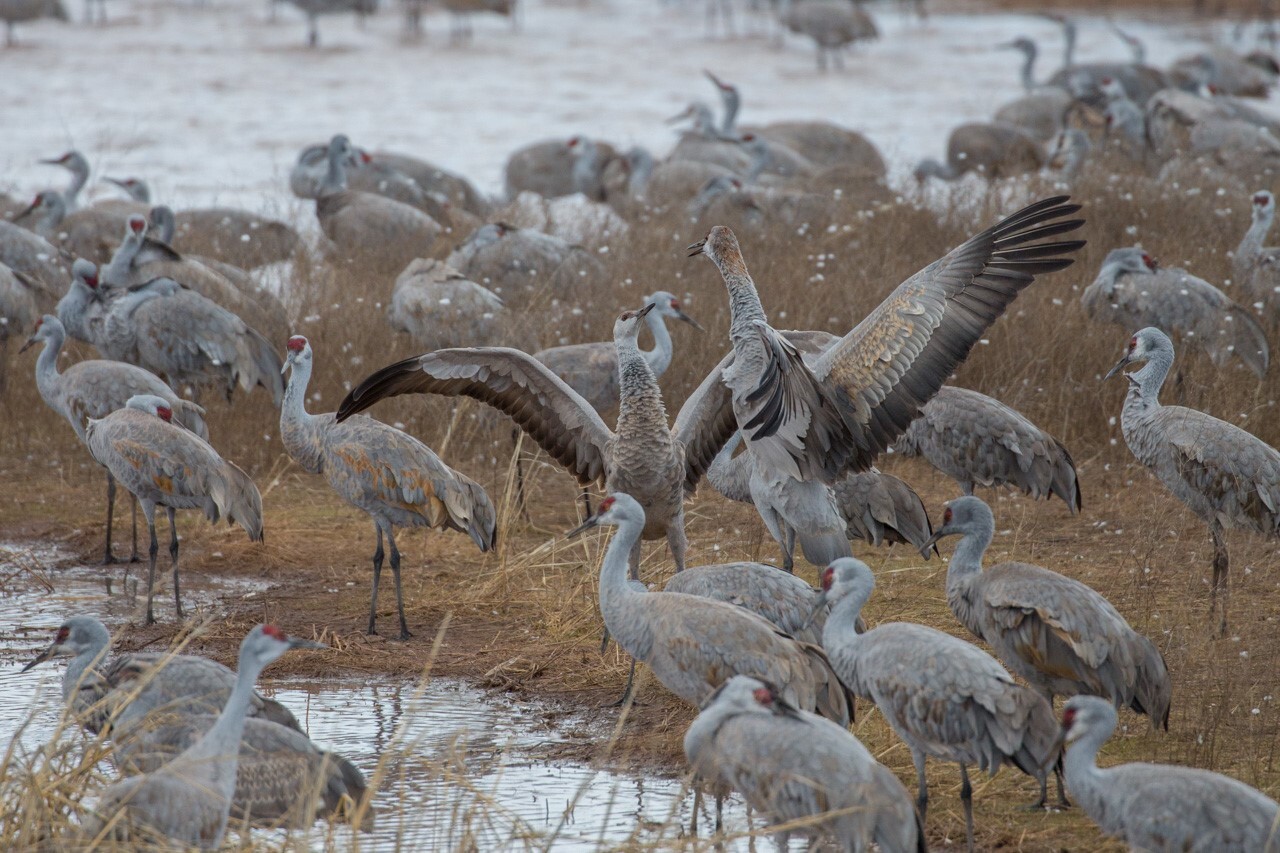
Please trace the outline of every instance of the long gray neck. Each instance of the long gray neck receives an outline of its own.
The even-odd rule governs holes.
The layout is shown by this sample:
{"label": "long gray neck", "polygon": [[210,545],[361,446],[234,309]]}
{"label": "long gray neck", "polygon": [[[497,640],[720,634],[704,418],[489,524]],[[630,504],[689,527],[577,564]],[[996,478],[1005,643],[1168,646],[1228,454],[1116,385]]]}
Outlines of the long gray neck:
{"label": "long gray neck", "polygon": [[645,353],[641,352],[634,337],[624,337],[614,340],[618,355],[620,400],[616,431],[620,441],[636,440],[644,442],[653,451],[659,450],[659,443],[669,440],[669,423],[656,378]]}
{"label": "long gray neck", "polygon": [[79,340],[89,343],[96,343],[90,336],[87,319],[88,308],[92,295],[87,285],[74,280],[67,292],[57,304],[55,312],[67,333]]}
{"label": "long gray neck", "polygon": [[1255,209],[1250,227],[1244,236],[1236,251],[1237,257],[1246,260],[1253,259],[1264,247],[1266,238],[1271,226],[1274,215],[1274,208],[1263,211]]}
{"label": "long gray neck", "polygon": [[1064,40],[1065,38],[1063,67],[1068,70],[1074,68],[1074,57],[1077,32],[1074,24],[1068,22],[1064,27]]}
{"label": "long gray neck", "polygon": [[1129,271],[1122,262],[1116,261],[1104,263],[1097,277],[1096,282],[1100,284],[1102,291],[1109,296],[1113,294],[1118,281],[1119,277]]}
{"label": "long gray neck", "polygon": [[721,127],[722,133],[726,136],[731,136],[734,132],[736,121],[740,108],[740,96],[736,88],[727,90],[722,90],[721,94],[724,111]]}
{"label": "long gray neck", "polygon": [[838,600],[832,608],[823,627],[823,646],[830,650],[857,642],[856,623],[872,592],[871,586],[860,584]]}
{"label": "long gray neck", "polygon": [[624,519],[617,527],[604,556],[602,564],[599,589],[599,598],[601,613],[607,624],[619,617],[621,609],[630,598],[648,594],[633,588],[628,582],[629,562],[630,553],[639,541],[644,525],[639,520]]}
{"label": "long gray neck", "polygon": [[632,159],[632,169],[628,184],[628,194],[634,198],[640,198],[644,196],[655,167],[655,162],[652,156],[646,151],[640,151]]}
{"label": "long gray neck", "polygon": [[132,231],[122,242],[116,250],[107,266],[102,271],[101,280],[112,287],[119,287],[128,286],[134,261],[140,250],[143,242],[143,235]]}
{"label": "long gray neck", "polygon": [[1063,759],[1063,767],[1066,784],[1073,798],[1080,804],[1087,814],[1099,814],[1099,809],[1105,812],[1111,800],[1104,792],[1105,772],[1096,765],[1097,756],[1102,746],[1112,733],[1114,727],[1102,726],[1084,733],[1066,749]]}
{"label": "long gray neck", "polygon": [[75,656],[69,663],[63,679],[62,688],[64,703],[69,702],[72,695],[86,683],[86,678],[89,668],[103,660],[110,638],[94,638],[94,642],[88,647]]}
{"label": "long gray neck", "polygon": [[1022,65],[1020,74],[1022,86],[1027,93],[1031,92],[1036,86],[1034,78],[1034,66],[1037,56],[1037,51],[1034,45],[1023,49],[1024,55],[1024,60]]}
{"label": "long gray neck", "polygon": [[950,560],[947,573],[946,592],[949,604],[957,619],[976,635],[982,636],[981,626],[975,601],[978,597],[975,588],[981,585],[983,557],[990,544],[994,531],[993,518],[974,519],[969,528],[961,538]]}
{"label": "long gray neck", "polygon": [[151,225],[158,230],[158,241],[167,244],[172,244],[176,228],[176,218],[172,209],[166,205],[159,205],[152,208],[150,212]]}
{"label": "long gray neck", "polygon": [[328,167],[326,175],[319,188],[319,195],[323,196],[346,191],[348,187],[346,166],[343,152],[331,148],[328,154]]}
{"label": "long gray neck", "polygon": [[771,158],[768,146],[762,140],[753,149],[753,158],[746,174],[743,179],[744,183],[748,185],[755,184],[763,173]]}
{"label": "long gray neck", "polygon": [[[1150,354],[1147,363],[1143,368],[1128,376],[1131,385],[1129,397],[1137,397],[1146,407],[1159,406],[1158,398],[1159,393],[1173,363],[1173,354],[1168,348],[1161,348]],[[1129,404],[1126,398],[1126,409]]]}
{"label": "long gray neck", "polygon": [[660,377],[669,367],[673,358],[673,343],[664,317],[655,311],[650,312],[645,318],[648,327],[655,341],[655,349],[642,352],[655,377]]}
{"label": "long gray neck", "polygon": [[294,362],[290,378],[284,393],[280,414],[281,437],[289,455],[310,473],[320,473],[322,469],[323,449],[320,439],[317,418],[306,411],[305,406],[306,394],[312,370],[312,360]]}
{"label": "long gray neck", "polygon": [[50,193],[44,200],[42,206],[44,210],[35,223],[35,229],[41,236],[51,240],[56,237],[57,229],[64,219],[67,212],[66,203],[61,196]]}
{"label": "long gray neck", "polygon": [[79,205],[79,194],[86,184],[89,176],[87,165],[78,160],[73,163],[72,172],[72,178],[67,188],[62,194],[67,210],[77,209]]}
{"label": "long gray neck", "polygon": [[589,196],[595,191],[598,180],[600,156],[598,146],[591,140],[584,139],[579,142],[582,148],[573,164],[571,175],[574,189]]}
{"label": "long gray neck", "polygon": [[[39,393],[48,405],[60,413],[65,414],[58,388],[60,375],[57,368],[57,360],[65,342],[65,330],[49,328],[46,333],[48,337],[37,361],[35,374]],[[83,427],[77,425],[77,432],[83,440]]]}

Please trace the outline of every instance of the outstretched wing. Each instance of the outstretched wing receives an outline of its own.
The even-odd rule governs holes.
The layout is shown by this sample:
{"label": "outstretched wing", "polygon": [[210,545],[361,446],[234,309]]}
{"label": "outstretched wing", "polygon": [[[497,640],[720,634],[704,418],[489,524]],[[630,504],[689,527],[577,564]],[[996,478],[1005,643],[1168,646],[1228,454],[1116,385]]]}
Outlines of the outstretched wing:
{"label": "outstretched wing", "polygon": [[603,478],[607,467],[607,445],[613,435],[589,403],[532,356],[518,350],[501,347],[445,349],[400,361],[373,373],[348,394],[339,407],[336,418],[340,422],[386,398],[406,394],[434,394],[471,397],[506,413],[552,457],[562,464],[584,485]]}
{"label": "outstretched wing", "polygon": [[[1084,220],[1064,218],[1080,210],[1063,196],[1038,201],[976,236],[905,281],[859,325],[816,360],[808,377],[780,356],[781,369],[766,369],[757,397],[762,401],[781,400],[769,416],[757,418],[753,441],[775,435],[802,470],[815,470],[829,482],[846,470],[865,470],[903,431],[1013,299],[1039,275],[1063,269],[1073,262],[1067,255],[1084,245],[1083,241],[1046,241],[1051,237],[1077,230]],[[811,409],[808,401],[814,384],[821,383],[824,406]],[[788,425],[808,419],[805,431]],[[768,385],[782,383],[783,391]]]}

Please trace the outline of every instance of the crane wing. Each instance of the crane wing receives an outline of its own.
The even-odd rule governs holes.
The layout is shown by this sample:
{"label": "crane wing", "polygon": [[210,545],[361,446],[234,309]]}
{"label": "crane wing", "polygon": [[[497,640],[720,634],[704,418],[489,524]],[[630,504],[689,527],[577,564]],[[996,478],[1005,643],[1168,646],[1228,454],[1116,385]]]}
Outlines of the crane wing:
{"label": "crane wing", "polygon": [[1063,269],[1073,261],[1063,256],[1084,246],[1083,241],[1044,241],[1078,229],[1084,220],[1063,218],[1080,210],[1063,196],[1038,201],[971,239],[902,283],[885,301],[846,336],[816,359],[811,371],[784,349],[773,347],[773,360],[756,392],[752,439],[757,446],[767,439],[793,459],[801,471],[811,470],[830,482],[846,469],[863,470],[901,433],[1013,299],[1039,275]]}
{"label": "crane wing", "polygon": [[672,430],[676,442],[684,447],[686,472],[685,494],[693,494],[701,477],[706,473],[716,456],[737,427],[732,404],[732,393],[723,380],[723,371],[734,359],[731,351],[708,375],[681,407]]}
{"label": "crane wing", "polygon": [[394,363],[371,374],[345,397],[335,414],[338,423],[386,398],[406,394],[438,394],[446,396],[464,396],[479,400],[507,414],[550,455],[572,472],[583,485],[605,477],[607,446],[613,435],[590,404],[537,360],[523,351],[502,347],[479,347],[440,350]]}

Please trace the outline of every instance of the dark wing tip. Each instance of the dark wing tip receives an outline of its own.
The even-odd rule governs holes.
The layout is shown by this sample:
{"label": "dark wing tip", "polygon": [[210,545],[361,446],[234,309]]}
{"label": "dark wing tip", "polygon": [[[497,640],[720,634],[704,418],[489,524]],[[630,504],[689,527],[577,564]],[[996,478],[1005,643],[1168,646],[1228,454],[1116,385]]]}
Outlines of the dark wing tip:
{"label": "dark wing tip", "polygon": [[416,356],[392,364],[382,368],[369,375],[344,398],[337,409],[335,420],[339,423],[365,410],[386,397],[404,393],[404,389],[399,387],[405,378],[421,368],[421,356]]}

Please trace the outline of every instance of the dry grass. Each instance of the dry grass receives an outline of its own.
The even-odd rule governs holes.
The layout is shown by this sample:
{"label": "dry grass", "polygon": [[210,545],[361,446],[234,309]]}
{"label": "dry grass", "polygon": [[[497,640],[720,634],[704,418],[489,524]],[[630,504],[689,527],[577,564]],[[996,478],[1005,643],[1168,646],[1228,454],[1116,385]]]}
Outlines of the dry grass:
{"label": "dry grass", "polygon": [[[1096,181],[1076,190],[1085,207],[1087,245],[1073,268],[1037,283],[994,328],[956,380],[1003,399],[1064,440],[1080,466],[1084,513],[1007,494],[991,494],[999,531],[990,558],[1035,561],[1095,586],[1164,651],[1175,683],[1171,732],[1157,735],[1131,714],[1106,751],[1107,760],[1146,759],[1214,768],[1278,794],[1276,705],[1280,563],[1273,545],[1246,533],[1232,534],[1232,635],[1216,640],[1207,620],[1208,540],[1204,528],[1132,460],[1112,419],[1119,414],[1124,383],[1098,381],[1120,353],[1128,332],[1086,322],[1077,299],[1110,248],[1137,240],[1163,260],[1220,283],[1229,273],[1228,255],[1248,221],[1247,201],[1121,179]],[[480,556],[464,536],[420,532],[402,537],[409,624],[418,636],[404,644],[364,635],[372,525],[288,461],[278,441],[275,414],[256,393],[229,406],[211,401],[210,431],[219,450],[251,472],[264,493],[267,539],[262,547],[186,513],[181,520],[185,573],[257,577],[272,586],[252,599],[224,599],[211,613],[219,618],[190,647],[229,662],[247,627],[266,619],[295,632],[326,637],[333,651],[289,658],[277,665],[278,674],[419,674],[441,622],[451,620],[434,658],[432,673],[598,709],[621,692],[627,660],[613,649],[602,660],[594,590],[604,537],[567,542],[558,535],[577,523],[574,485],[551,465],[534,466],[530,523],[512,511],[510,426],[473,403],[426,398],[391,400],[373,412],[429,442],[453,465],[483,483],[501,509],[499,549]],[[851,202],[832,203],[830,222],[805,230],[740,231],[746,255],[775,326],[845,331],[906,276],[1046,187],[1022,187],[987,193],[958,189],[944,218],[910,202],[862,212]],[[661,383],[674,410],[727,348],[728,306],[713,266],[682,251],[704,231],[670,215],[652,215],[600,257],[610,271],[602,281],[582,281],[558,298],[587,308],[581,328],[540,328],[542,341],[608,339],[614,314],[657,288],[679,293],[708,332],[674,329],[680,357]],[[43,407],[30,380],[33,358],[11,363],[0,431],[0,476],[9,486],[0,505],[0,538],[58,541],[92,560],[101,536],[102,476],[66,426]],[[317,351],[312,410],[332,410],[354,381],[377,367],[415,352],[411,341],[388,332],[382,314],[391,282],[319,264],[299,268],[295,291],[298,326]],[[1008,769],[976,789],[981,848],[1021,850],[1101,849],[1098,833],[1081,813],[1025,814],[1019,807],[1034,794],[1030,781]],[[645,675],[639,699],[615,741],[561,756],[681,771],[680,739],[693,714]],[[904,550],[859,548],[881,579],[868,618],[914,620],[963,636],[944,602],[945,564]],[[1261,384],[1243,369],[1215,370],[1199,352],[1182,351],[1185,403],[1240,424],[1270,443],[1280,445],[1280,424],[1269,412],[1280,389],[1275,371]],[[724,501],[704,487],[688,510],[691,565],[778,556],[751,508]],[[0,840],[24,847],[31,836],[16,834],[16,815],[48,828],[91,780],[91,767],[51,762],[40,779],[66,787],[32,802],[23,792],[33,775],[9,768],[0,780]],[[937,845],[963,838],[957,771],[931,764],[930,839]],[[864,703],[855,731],[880,759],[914,785],[909,754]],[[935,515],[956,487],[921,464],[889,457],[882,467],[913,483]],[[177,634],[163,595],[157,627],[115,626],[126,649],[163,644]],[[647,549],[645,578],[658,582],[672,570],[665,549]],[[379,624],[391,628],[395,609],[386,589]]]}

